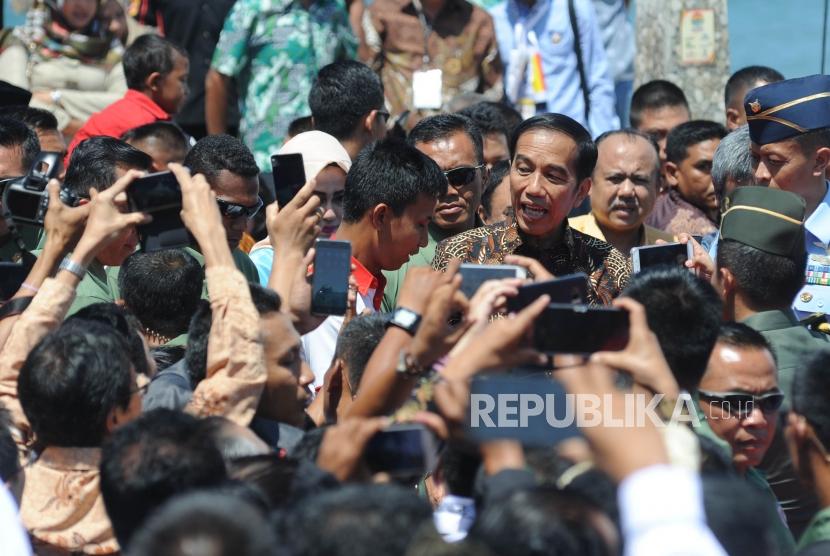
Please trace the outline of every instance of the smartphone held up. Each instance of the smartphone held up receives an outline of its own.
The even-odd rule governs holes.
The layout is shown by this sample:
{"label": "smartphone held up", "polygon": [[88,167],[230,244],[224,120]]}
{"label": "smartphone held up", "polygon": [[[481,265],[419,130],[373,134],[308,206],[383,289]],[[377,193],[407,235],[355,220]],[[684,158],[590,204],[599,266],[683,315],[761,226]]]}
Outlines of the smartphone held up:
{"label": "smartphone held up", "polygon": [[351,273],[351,244],[347,241],[342,241],[318,239],[315,244],[315,253],[313,266],[311,312],[315,314],[322,315],[345,315],[348,305],[348,297],[349,277]]}

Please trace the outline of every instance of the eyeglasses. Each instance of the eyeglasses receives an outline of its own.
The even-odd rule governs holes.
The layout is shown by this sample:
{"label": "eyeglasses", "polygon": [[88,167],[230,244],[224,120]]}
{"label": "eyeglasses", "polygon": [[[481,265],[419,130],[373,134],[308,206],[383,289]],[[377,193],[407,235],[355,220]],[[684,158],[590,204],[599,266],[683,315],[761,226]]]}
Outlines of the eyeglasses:
{"label": "eyeglasses", "polygon": [[712,404],[718,405],[731,415],[744,419],[750,415],[756,406],[765,414],[769,414],[779,410],[784,400],[784,395],[780,390],[777,389],[758,395],[740,392],[714,392],[698,390],[700,397],[706,399]]}
{"label": "eyeglasses", "polygon": [[459,167],[443,172],[448,181],[448,183],[454,187],[465,187],[471,184],[476,177],[478,171],[485,166],[482,164],[477,166],[471,167],[467,166],[463,167]]}
{"label": "eyeglasses", "polygon": [[256,204],[252,206],[246,206],[229,202],[221,199],[216,199],[220,210],[224,216],[233,219],[244,217],[251,219],[257,214],[264,204],[261,198],[258,198]]}

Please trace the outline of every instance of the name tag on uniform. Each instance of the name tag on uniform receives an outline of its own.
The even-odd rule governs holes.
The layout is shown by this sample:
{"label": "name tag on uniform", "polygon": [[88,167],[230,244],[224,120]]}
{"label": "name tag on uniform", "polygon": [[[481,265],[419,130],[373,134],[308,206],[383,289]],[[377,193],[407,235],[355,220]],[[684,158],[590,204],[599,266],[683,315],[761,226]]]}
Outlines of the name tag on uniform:
{"label": "name tag on uniform", "polygon": [[442,69],[432,69],[424,71],[415,71],[413,75],[413,106],[417,109],[440,109],[442,105]]}

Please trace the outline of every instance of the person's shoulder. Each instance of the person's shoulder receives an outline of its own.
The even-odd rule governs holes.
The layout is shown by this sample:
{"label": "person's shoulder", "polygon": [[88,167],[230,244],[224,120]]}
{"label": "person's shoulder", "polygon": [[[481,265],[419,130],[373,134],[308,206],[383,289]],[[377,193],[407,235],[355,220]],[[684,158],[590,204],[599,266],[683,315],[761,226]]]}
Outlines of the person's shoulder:
{"label": "person's shoulder", "polygon": [[585,233],[572,229],[570,229],[576,257],[590,259],[590,267],[603,266],[614,277],[614,281],[620,289],[624,287],[631,272],[630,259],[608,243]]}
{"label": "person's shoulder", "polygon": [[513,227],[508,222],[504,221],[474,228],[443,240],[438,244],[438,248],[455,245],[479,242],[491,237],[497,237],[505,234]]}
{"label": "person's shoulder", "polygon": [[438,244],[433,262],[433,268],[440,270],[445,269],[450,260],[456,258],[460,259],[462,263],[477,262],[481,263],[490,258],[489,255],[493,252],[500,249],[515,232],[515,226],[512,222],[503,221],[471,229],[443,240]]}

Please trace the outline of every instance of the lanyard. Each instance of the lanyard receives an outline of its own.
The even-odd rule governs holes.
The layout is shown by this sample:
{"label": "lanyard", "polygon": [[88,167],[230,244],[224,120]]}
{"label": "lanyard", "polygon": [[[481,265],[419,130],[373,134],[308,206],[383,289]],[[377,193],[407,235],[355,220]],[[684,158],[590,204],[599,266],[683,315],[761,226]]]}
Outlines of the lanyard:
{"label": "lanyard", "polygon": [[424,45],[423,66],[429,66],[430,60],[428,49],[429,38],[432,33],[432,25],[428,22],[423,10],[420,0],[412,0],[414,6],[422,28],[424,37]]}

